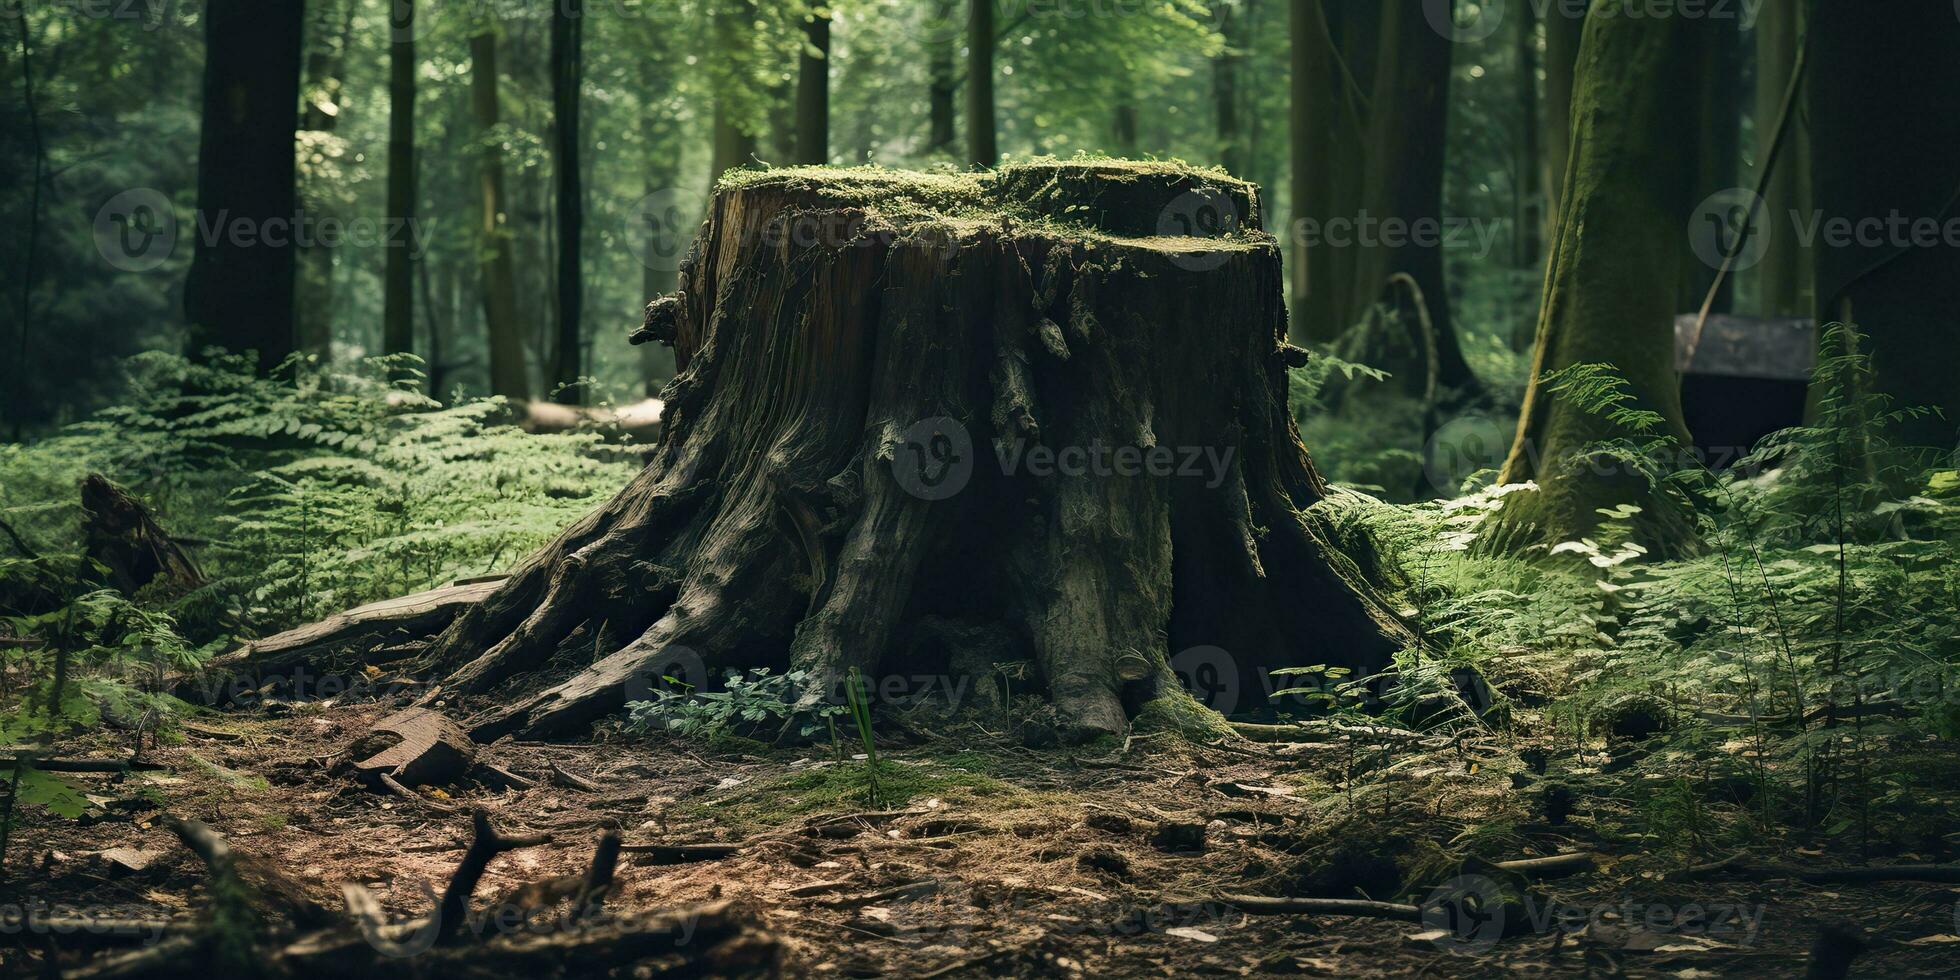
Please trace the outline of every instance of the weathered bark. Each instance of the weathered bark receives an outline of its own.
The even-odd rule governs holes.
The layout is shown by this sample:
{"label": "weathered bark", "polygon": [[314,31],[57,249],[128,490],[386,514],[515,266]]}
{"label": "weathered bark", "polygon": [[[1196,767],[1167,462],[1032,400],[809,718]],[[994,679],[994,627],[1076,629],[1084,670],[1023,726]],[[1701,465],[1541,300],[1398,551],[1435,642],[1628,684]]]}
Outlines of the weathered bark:
{"label": "weathered bark", "polygon": [[1359,319],[1362,305],[1373,300],[1372,294],[1358,302],[1355,296],[1357,249],[1323,244],[1334,223],[1357,220],[1366,185],[1368,128],[1360,107],[1374,78],[1385,7],[1356,0],[1290,0],[1289,30],[1292,41],[1291,110],[1292,207],[1294,220],[1292,302],[1295,335],[1315,341],[1331,341]]}
{"label": "weathered bark", "polygon": [[[1340,554],[1297,514],[1326,493],[1288,415],[1279,257],[1247,184],[1168,165],[1021,165],[998,172],[936,177],[794,169],[728,181],[716,195],[678,296],[658,304],[652,334],[672,342],[685,369],[672,385],[662,439],[648,465],[613,502],[575,524],[445,632],[419,666],[442,677],[444,695],[486,710],[471,723],[474,738],[564,735],[614,711],[661,674],[790,665],[812,672],[811,697],[824,697],[850,669],[927,671],[932,665],[900,661],[912,625],[932,618],[984,625],[1016,638],[1078,738],[1119,731],[1146,706],[1182,696],[1167,666],[1170,652],[1204,644],[1227,649],[1248,678],[1269,667],[1323,662],[1379,671],[1406,635]],[[1187,195],[1222,195],[1247,218],[1247,232],[1225,239],[1157,237],[1158,216]],[[1207,475],[1154,474],[1087,465],[1089,452],[1140,452],[1208,449],[1221,463]],[[1086,465],[1043,468],[1013,460],[1072,446]],[[966,482],[942,494],[921,469],[952,464]],[[1100,226],[1057,230],[1092,214]],[[986,221],[947,216],[997,211]]]}
{"label": "weathered bark", "polygon": [[1487,525],[1482,547],[1508,552],[1584,536],[1601,521],[1598,509],[1630,502],[1643,508],[1636,521],[1638,541],[1659,554],[1677,553],[1692,545],[1692,528],[1666,496],[1650,493],[1644,479],[1621,464],[1594,464],[1586,448],[1607,439],[1634,435],[1552,393],[1541,382],[1546,373],[1584,363],[1611,363],[1628,382],[1638,407],[1659,413],[1666,421],[1662,435],[1689,446],[1673,362],[1676,281],[1685,246],[1686,218],[1692,208],[1696,161],[1690,149],[1696,117],[1679,109],[1693,101],[1694,23],[1683,17],[1634,17],[1624,6],[1638,0],[1601,0],[1586,23],[1575,92],[1573,145],[1557,239],[1549,263],[1528,387],[1516,436],[1500,478],[1505,484],[1536,480],[1537,491],[1512,493]]}
{"label": "weathered bark", "polygon": [[410,353],[414,347],[412,242],[407,223],[415,206],[416,186],[414,118],[416,60],[414,38],[414,0],[391,0],[389,5],[390,59],[387,200],[389,230],[384,271],[383,351],[389,354]]}
{"label": "weathered bark", "polygon": [[167,534],[138,499],[97,473],[83,479],[80,491],[82,508],[85,558],[105,571],[109,585],[130,596],[160,578],[178,591],[188,591],[204,584],[204,577],[179,541]]}
{"label": "weathered bark", "polygon": [[552,6],[551,60],[554,152],[553,157],[557,228],[556,337],[553,379],[557,387],[552,398],[568,405],[582,402],[585,356],[582,320],[583,282],[581,247],[584,202],[580,164],[580,89],[582,81],[582,0],[560,0]]}
{"label": "weathered bark", "polygon": [[996,36],[994,0],[969,0],[967,96],[967,134],[969,162],[978,167],[994,167],[999,161],[995,115],[995,72]]}
{"label": "weathered bark", "polygon": [[806,17],[804,47],[799,56],[796,93],[796,162],[805,164],[820,165],[828,163],[829,120],[829,64],[831,17],[814,12]]}
{"label": "weathered bark", "polygon": [[491,394],[519,399],[528,398],[529,384],[524,344],[519,327],[510,231],[507,226],[502,149],[493,139],[500,116],[496,32],[488,29],[470,37],[472,113],[481,145],[480,177],[482,206],[479,227],[479,265],[488,342]]}
{"label": "weathered bark", "polygon": [[194,235],[195,250],[184,294],[190,354],[196,356],[208,345],[236,351],[256,350],[259,370],[269,370],[295,350],[296,235],[291,227],[296,204],[295,167],[304,8],[302,0],[212,0],[204,6],[206,49],[198,175],[198,212],[222,230],[212,237]]}
{"label": "weathered bark", "polygon": [[[1960,309],[1960,248],[1931,228],[1949,229],[1960,210],[1960,180],[1950,162],[1960,158],[1960,114],[1925,107],[1960,105],[1960,23],[1944,5],[1892,4],[1878,17],[1864,4],[1822,0],[1813,11],[1814,63],[1807,74],[1816,204],[1825,221],[1865,223],[1859,236],[1820,235],[1814,253],[1819,318],[1857,323],[1868,342],[1875,388],[1899,405],[1940,407],[1946,417],[1901,420],[1894,434],[1909,444],[1952,449],[1960,410],[1960,341],[1955,341],[1955,311]],[[1885,231],[1871,231],[1873,221],[1886,224]]]}

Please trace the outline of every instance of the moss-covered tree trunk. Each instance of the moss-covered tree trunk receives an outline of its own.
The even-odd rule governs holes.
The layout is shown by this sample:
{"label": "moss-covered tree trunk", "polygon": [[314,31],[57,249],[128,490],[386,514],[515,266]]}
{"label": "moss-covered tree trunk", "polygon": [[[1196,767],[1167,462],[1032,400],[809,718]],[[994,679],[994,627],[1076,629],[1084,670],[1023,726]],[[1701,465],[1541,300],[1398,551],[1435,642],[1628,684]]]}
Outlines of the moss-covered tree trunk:
{"label": "moss-covered tree trunk", "polygon": [[1688,446],[1673,359],[1673,326],[1678,276],[1687,240],[1696,169],[1692,145],[1697,123],[1695,104],[1695,23],[1691,18],[1636,16],[1630,0],[1602,0],[1585,24],[1574,97],[1572,144],[1556,241],[1549,262],[1531,370],[1516,437],[1500,477],[1504,483],[1538,482],[1537,492],[1512,493],[1486,529],[1483,546],[1507,552],[1588,535],[1601,519],[1598,510],[1629,502],[1644,509],[1636,520],[1640,542],[1660,553],[1680,551],[1692,542],[1690,525],[1666,499],[1647,492],[1646,481],[1623,465],[1587,457],[1587,446],[1631,434],[1549,390],[1541,381],[1547,373],[1583,363],[1610,363],[1625,377],[1640,407],[1665,418],[1665,435]]}
{"label": "moss-covered tree trunk", "polygon": [[[1252,186],[1212,172],[1112,163],[1016,166],[990,173],[931,176],[799,168],[740,176],[719,189],[677,295],[653,303],[639,337],[671,342],[685,369],[670,388],[665,431],[650,464],[613,501],[566,531],[439,637],[421,665],[468,711],[474,737],[566,735],[613,711],[677,666],[696,682],[732,669],[797,667],[812,673],[814,699],[854,668],[869,674],[943,672],[981,652],[1032,661],[1066,731],[1079,739],[1119,731],[1150,706],[1189,707],[1168,662],[1178,650],[1218,647],[1247,679],[1279,665],[1338,664],[1376,672],[1407,637],[1356,570],[1300,513],[1326,493],[1288,415],[1286,324],[1278,248],[1261,230]],[[1180,219],[1205,207],[1237,210],[1242,232],[1212,238],[1179,236]]]}

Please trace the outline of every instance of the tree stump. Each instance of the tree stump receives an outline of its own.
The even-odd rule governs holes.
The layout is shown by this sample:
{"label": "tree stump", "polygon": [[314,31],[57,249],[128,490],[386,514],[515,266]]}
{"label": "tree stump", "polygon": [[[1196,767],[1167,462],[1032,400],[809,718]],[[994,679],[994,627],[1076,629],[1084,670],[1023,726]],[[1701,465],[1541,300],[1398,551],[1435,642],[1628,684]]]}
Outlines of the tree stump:
{"label": "tree stump", "polygon": [[1273,667],[1329,663],[1367,674],[1383,668],[1407,636],[1344,556],[1299,514],[1326,493],[1287,411],[1288,369],[1306,354],[1287,345],[1279,249],[1260,228],[1256,189],[1216,171],[1118,162],[1024,164],[989,173],[924,175],[875,170],[786,169],[731,176],[719,188],[676,295],[653,302],[637,339],[669,342],[683,370],[666,392],[665,429],[648,465],[613,501],[568,529],[444,632],[420,666],[443,679],[444,695],[498,697],[470,726],[478,741],[574,733],[679,668],[701,677],[761,666],[810,672],[809,701],[831,692],[850,669],[917,675],[946,665],[902,662],[914,623],[954,621],[1019,646],[1075,740],[1124,731],[1139,712],[1192,706],[1172,671],[1174,653],[1203,647],[1248,684]]}

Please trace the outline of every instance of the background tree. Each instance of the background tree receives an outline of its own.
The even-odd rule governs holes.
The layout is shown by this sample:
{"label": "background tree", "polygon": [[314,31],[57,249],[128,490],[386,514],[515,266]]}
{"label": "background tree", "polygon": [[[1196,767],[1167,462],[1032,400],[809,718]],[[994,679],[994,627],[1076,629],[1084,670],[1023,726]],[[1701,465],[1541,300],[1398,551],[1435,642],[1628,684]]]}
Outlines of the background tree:
{"label": "background tree", "polygon": [[967,93],[967,158],[972,165],[992,168],[999,160],[995,115],[995,59],[996,37],[994,0],[969,0],[967,36],[968,60],[966,79]]}
{"label": "background tree", "polygon": [[389,0],[388,26],[390,42],[387,239],[385,264],[383,350],[390,355],[414,350],[413,256],[415,243],[408,223],[416,211],[415,108],[417,64],[415,52],[415,0]]}
{"label": "background tree", "polygon": [[580,88],[582,81],[582,32],[584,17],[582,0],[559,0],[553,5],[551,45],[554,158],[553,177],[557,224],[556,340],[552,398],[568,405],[583,402],[584,367],[582,234],[584,201],[580,156]]}
{"label": "background tree", "polygon": [[184,300],[192,353],[208,346],[257,351],[260,370],[269,370],[296,349],[294,315],[296,182],[295,155],[304,17],[302,0],[211,0],[205,8],[206,48],[198,185],[198,215],[220,232],[214,236],[197,235]]}
{"label": "background tree", "polygon": [[486,23],[469,38],[471,103],[478,141],[480,204],[476,249],[479,263],[480,292],[487,340],[490,388],[491,393],[521,400],[530,394],[529,374],[519,325],[510,231],[507,225],[500,116],[497,50],[498,36],[494,23]]}
{"label": "background tree", "polygon": [[1639,435],[1546,386],[1546,375],[1579,365],[1609,363],[1623,377],[1634,400],[1626,407],[1659,415],[1662,436],[1689,446],[1673,362],[1676,283],[1685,250],[1687,218],[1693,206],[1696,160],[1691,149],[1697,117],[1679,110],[1694,101],[1697,22],[1688,18],[1632,16],[1627,8],[1639,0],[1597,0],[1585,25],[1574,95],[1573,143],[1556,243],[1551,253],[1530,375],[1515,439],[1499,479],[1503,483],[1537,482],[1537,491],[1509,494],[1486,530],[1482,545],[1501,552],[1587,536],[1601,521],[1600,509],[1628,503],[1643,508],[1635,521],[1637,541],[1657,553],[1679,553],[1692,545],[1691,525],[1665,497],[1651,492],[1641,474],[1620,462],[1589,459],[1591,446]]}
{"label": "background tree", "polygon": [[805,42],[799,53],[796,98],[797,143],[795,162],[818,165],[829,161],[829,64],[831,13],[827,8],[817,7],[805,15]]}

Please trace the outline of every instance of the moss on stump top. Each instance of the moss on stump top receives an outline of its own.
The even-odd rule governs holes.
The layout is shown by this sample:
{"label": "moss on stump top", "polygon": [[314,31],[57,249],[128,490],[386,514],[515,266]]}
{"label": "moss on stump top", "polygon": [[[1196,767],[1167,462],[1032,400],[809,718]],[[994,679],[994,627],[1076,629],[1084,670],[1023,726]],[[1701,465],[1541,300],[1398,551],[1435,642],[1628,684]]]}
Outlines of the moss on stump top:
{"label": "moss on stump top", "polygon": [[818,206],[865,208],[899,224],[926,221],[997,224],[1004,219],[1074,237],[1118,239],[1147,247],[1160,238],[1167,247],[1188,249],[1192,238],[1223,240],[1207,246],[1272,244],[1263,230],[1257,186],[1214,168],[1196,168],[1182,163],[1095,158],[1066,161],[1036,160],[989,171],[912,172],[869,166],[847,168],[803,167],[730,171],[718,182],[717,193],[772,189]]}

